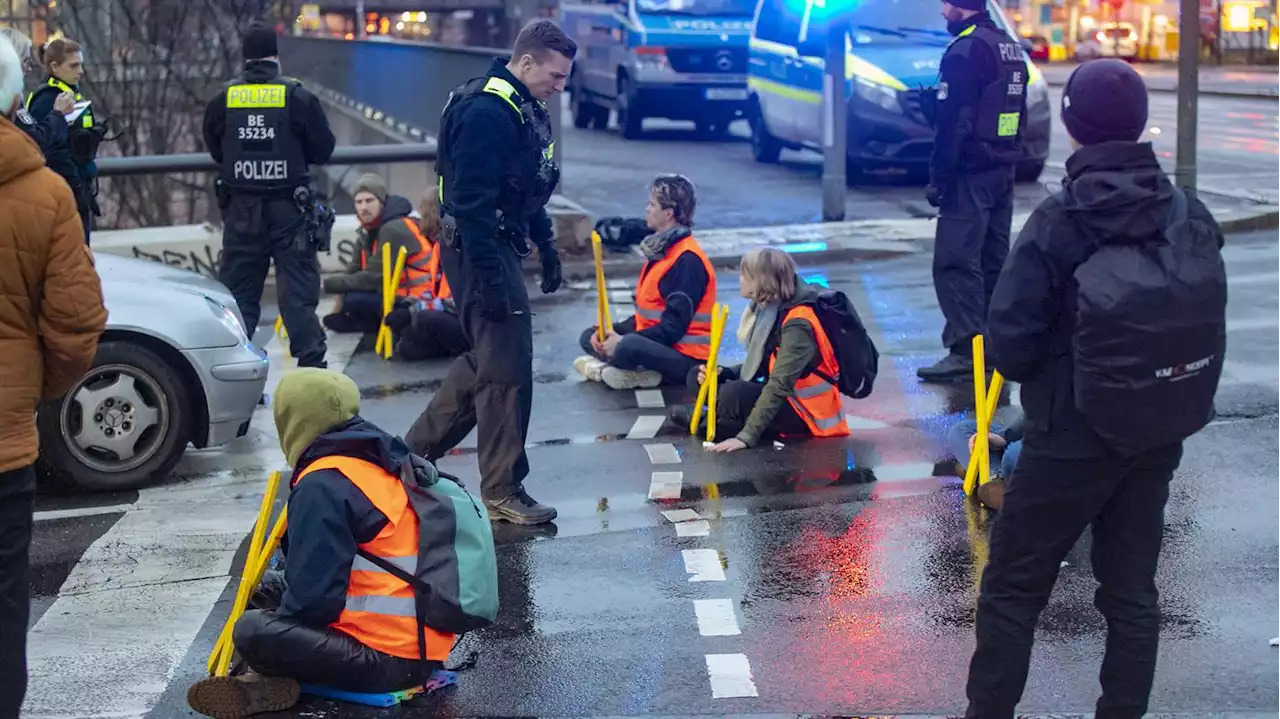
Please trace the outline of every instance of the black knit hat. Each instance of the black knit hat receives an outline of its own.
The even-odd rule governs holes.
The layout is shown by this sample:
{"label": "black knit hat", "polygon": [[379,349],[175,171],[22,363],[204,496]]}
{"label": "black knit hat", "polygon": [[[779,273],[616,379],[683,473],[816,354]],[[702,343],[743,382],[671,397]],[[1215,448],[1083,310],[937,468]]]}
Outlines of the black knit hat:
{"label": "black knit hat", "polygon": [[1082,145],[1090,145],[1111,141],[1136,141],[1140,139],[1148,121],[1148,91],[1142,78],[1127,62],[1112,58],[1091,60],[1079,66],[1070,76],[1063,91],[1061,118],[1070,136]]}
{"label": "black knit hat", "polygon": [[945,0],[948,4],[961,9],[981,12],[987,10],[986,0]]}
{"label": "black knit hat", "polygon": [[270,28],[259,24],[250,28],[244,36],[242,51],[243,58],[247,61],[258,60],[278,56],[278,46],[276,33]]}

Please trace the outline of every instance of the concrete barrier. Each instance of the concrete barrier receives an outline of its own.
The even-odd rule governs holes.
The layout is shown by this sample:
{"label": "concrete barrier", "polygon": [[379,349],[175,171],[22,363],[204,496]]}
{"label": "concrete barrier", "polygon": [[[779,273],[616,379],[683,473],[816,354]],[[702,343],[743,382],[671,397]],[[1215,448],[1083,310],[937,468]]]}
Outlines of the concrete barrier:
{"label": "concrete barrier", "polygon": [[[217,277],[222,251],[222,229],[211,224],[95,231],[92,246],[95,252],[149,260]],[[582,207],[557,194],[548,205],[559,247],[569,258],[589,251],[589,236],[594,221]],[[355,257],[358,223],[354,215],[340,215],[335,224],[330,252],[319,254],[322,273],[339,273]]]}

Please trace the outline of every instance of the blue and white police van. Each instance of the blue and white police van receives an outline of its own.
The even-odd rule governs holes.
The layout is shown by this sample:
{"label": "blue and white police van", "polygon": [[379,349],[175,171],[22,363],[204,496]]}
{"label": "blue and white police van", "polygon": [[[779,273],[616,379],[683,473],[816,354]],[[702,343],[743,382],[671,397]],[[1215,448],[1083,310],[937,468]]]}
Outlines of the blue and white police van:
{"label": "blue and white police van", "polygon": [[[937,86],[940,60],[951,39],[938,0],[758,0],[750,43],[748,119],[751,125],[752,151],[757,162],[776,163],[783,148],[818,150],[824,146],[823,93],[828,38],[825,19],[834,11],[849,19],[850,34],[846,39],[847,153],[850,179],[862,171],[891,167],[903,168],[920,178],[926,177],[935,134],[921,104],[923,90]],[[1037,67],[1028,59],[1027,124],[1024,133],[1025,158],[1017,167],[1019,181],[1034,181],[1042,172],[1049,152],[1051,109],[1047,85]],[[1013,37],[1018,37],[998,5],[988,0],[988,12]]]}
{"label": "blue and white police van", "polygon": [[631,140],[640,136],[645,117],[694,121],[701,133],[722,134],[734,119],[744,116],[747,100],[747,54],[755,0],[581,0],[561,4],[561,26],[580,46],[568,86],[575,126],[606,128],[611,110],[617,110],[620,133]]}

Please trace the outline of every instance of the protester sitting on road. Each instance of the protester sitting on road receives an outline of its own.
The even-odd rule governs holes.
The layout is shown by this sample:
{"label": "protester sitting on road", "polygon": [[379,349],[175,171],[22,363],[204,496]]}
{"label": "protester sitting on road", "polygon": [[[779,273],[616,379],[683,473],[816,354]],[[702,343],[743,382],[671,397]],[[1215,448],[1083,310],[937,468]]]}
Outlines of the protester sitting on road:
{"label": "protester sitting on road", "polygon": [[[986,506],[997,510],[1001,509],[1006,481],[1011,477],[1022,448],[1022,438],[1021,421],[1007,428],[998,424],[989,425],[989,435],[990,481],[977,490],[978,497]],[[977,439],[977,422],[973,420],[964,420],[952,426],[947,435],[947,445],[956,459],[962,477],[966,471]]]}
{"label": "protester sitting on road", "polygon": [[423,238],[416,220],[410,216],[414,210],[410,201],[399,195],[388,195],[385,181],[379,175],[368,173],[358,178],[353,194],[356,217],[360,224],[356,246],[356,253],[343,274],[326,277],[323,286],[326,293],[341,295],[339,311],[324,317],[323,325],[334,332],[376,332],[382,323],[382,286],[383,282],[382,245],[389,244],[391,261],[395,261],[401,247],[405,249],[406,259],[397,296],[404,299],[428,294],[433,284],[429,276],[433,257],[430,244]]}
{"label": "protester sitting on road", "polygon": [[602,342],[595,326],[584,332],[579,343],[587,354],[574,361],[574,368],[587,378],[621,390],[683,383],[689,371],[709,355],[711,314],[716,298],[716,280],[713,266],[691,232],[697,195],[691,181],[680,175],[661,175],[652,182],[645,220],[653,233],[639,244],[646,259],[635,293],[636,315],[610,328]]}
{"label": "protester sitting on road", "polygon": [[360,553],[397,559],[418,551],[420,524],[400,482],[401,463],[410,453],[403,442],[358,416],[360,391],[350,377],[326,370],[303,367],[283,376],[274,398],[274,418],[282,449],[293,473],[290,483],[283,580],[269,575],[255,596],[255,608],[246,611],[233,628],[233,646],[251,671],[245,675],[205,678],[188,689],[188,703],[196,712],[219,719],[287,709],[297,703],[301,683],[314,683],[348,692],[373,693],[399,691],[418,685],[427,672],[441,668],[454,644],[454,636],[425,627],[425,659],[421,659],[414,609],[403,612],[408,584],[381,570]]}
{"label": "protester sitting on road", "polygon": [[[813,308],[821,288],[801,281],[791,256],[775,248],[759,248],[749,251],[740,262],[740,292],[750,303],[739,324],[738,339],[748,349],[745,361],[740,367],[720,367],[716,409],[716,437],[725,437],[710,449],[714,452],[730,452],[757,445],[762,439],[790,436],[848,436],[840,391],[826,379],[840,374],[834,350]],[[669,413],[673,422],[688,430],[693,408],[677,405]],[[697,389],[705,379],[705,363],[690,371],[689,387]]]}
{"label": "protester sitting on road", "polygon": [[38,454],[37,405],[61,398],[90,370],[107,317],[99,280],[86,246],[74,196],[64,181],[48,167],[35,142],[11,122],[22,106],[23,72],[21,61],[9,43],[0,39],[0,257],[0,285],[5,299],[0,304],[0,367],[4,390],[0,392],[0,717],[18,717],[26,689],[26,653],[30,606],[29,559],[37,478],[34,466]]}
{"label": "protester sitting on road", "polygon": [[433,187],[426,192],[418,208],[420,237],[428,248],[430,255],[428,276],[434,279],[428,293],[407,306],[398,308],[387,316],[387,326],[399,337],[395,345],[395,355],[406,361],[457,357],[468,351],[469,347],[450,288],[441,267],[438,239],[442,230],[440,206],[437,193]]}
{"label": "protester sitting on road", "polygon": [[1139,142],[1147,124],[1148,94],[1141,76],[1123,60],[1099,59],[1077,67],[1062,90],[1061,118],[1073,145],[1061,191],[1043,200],[1025,223],[995,286],[987,320],[986,353],[1006,380],[1020,383],[1026,435],[993,530],[976,613],[976,647],[968,674],[966,716],[1011,719],[1024,691],[1037,621],[1049,599],[1063,560],[1087,528],[1091,528],[1093,571],[1099,585],[1094,599],[1108,626],[1096,712],[1098,717],[1140,717],[1146,712],[1156,666],[1161,618],[1155,577],[1172,477],[1182,457],[1182,441],[1210,421],[1225,345],[1226,278],[1219,251],[1224,237],[1211,215],[1193,193],[1173,186],[1149,143]]}

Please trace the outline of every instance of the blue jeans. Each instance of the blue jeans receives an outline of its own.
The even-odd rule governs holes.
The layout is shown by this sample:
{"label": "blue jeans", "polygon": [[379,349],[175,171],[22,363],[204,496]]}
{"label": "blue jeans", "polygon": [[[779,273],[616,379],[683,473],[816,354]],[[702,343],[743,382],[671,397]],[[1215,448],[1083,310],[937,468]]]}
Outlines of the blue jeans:
{"label": "blue jeans", "polygon": [[[968,440],[977,430],[977,423],[973,420],[963,420],[955,425],[948,431],[947,444],[963,470],[969,465],[970,457]],[[1007,479],[1011,477],[1022,447],[1022,441],[1016,441],[1007,444],[1002,456],[998,453],[992,453],[990,457],[992,477],[1001,477]],[[1003,434],[1004,428],[997,424],[992,424],[989,431],[996,434]]]}

